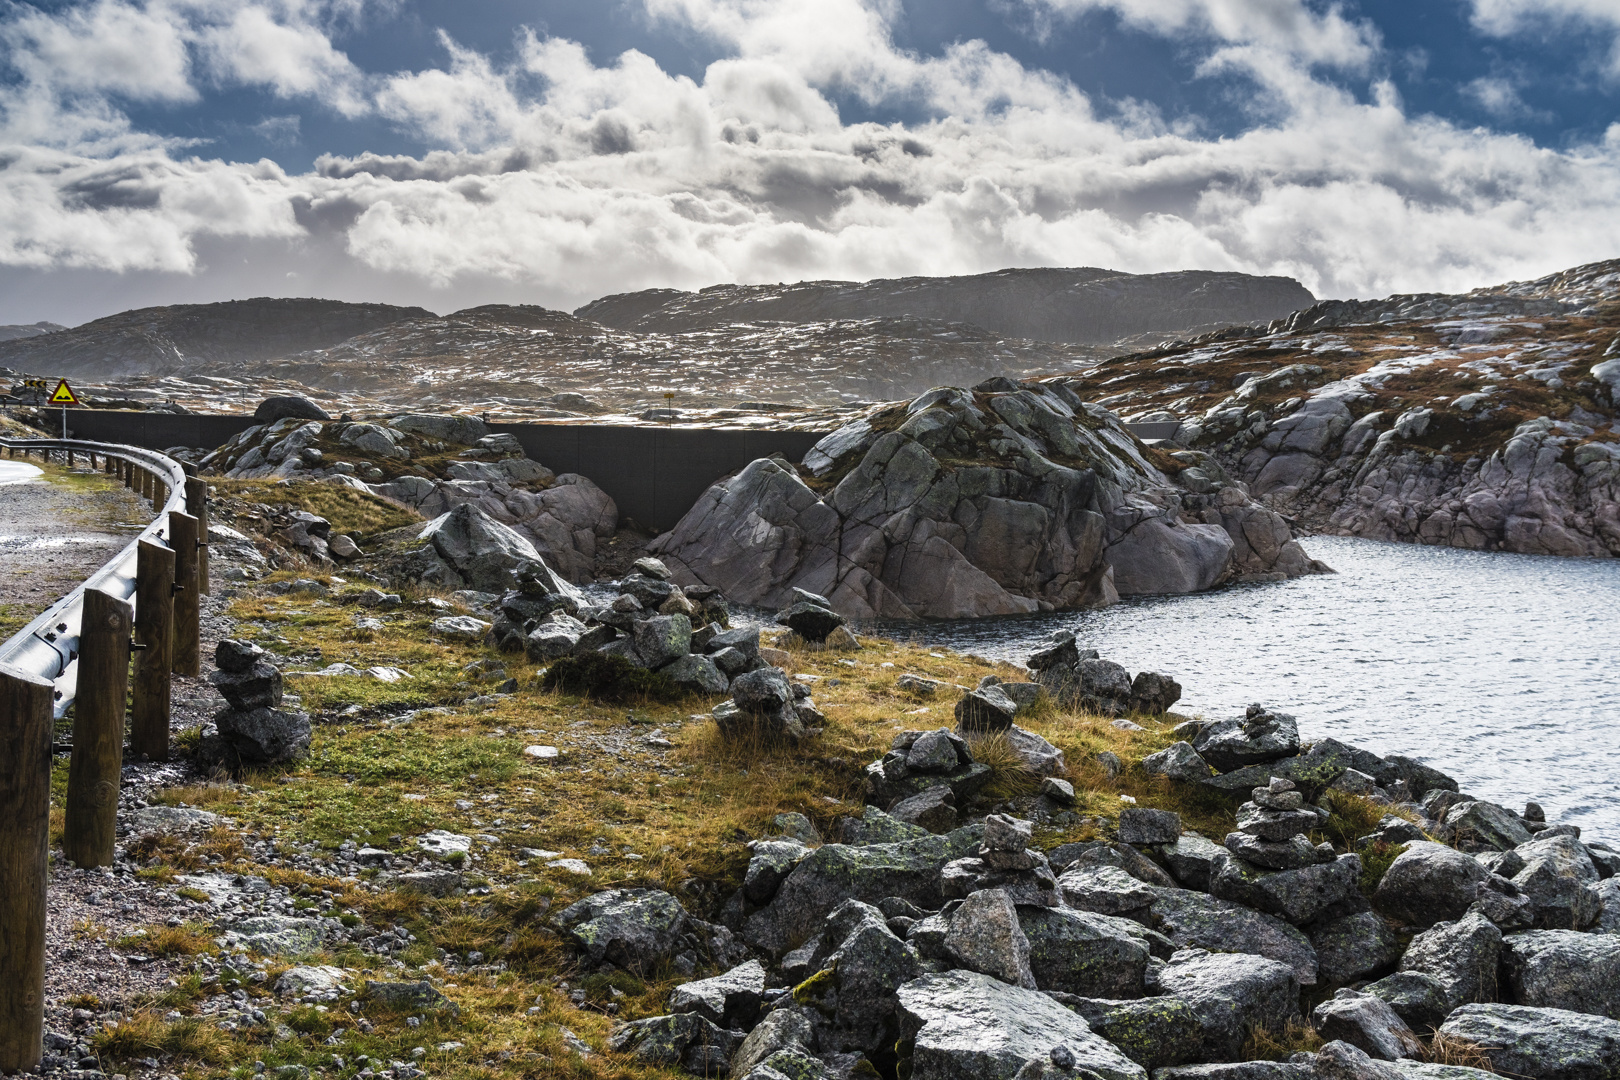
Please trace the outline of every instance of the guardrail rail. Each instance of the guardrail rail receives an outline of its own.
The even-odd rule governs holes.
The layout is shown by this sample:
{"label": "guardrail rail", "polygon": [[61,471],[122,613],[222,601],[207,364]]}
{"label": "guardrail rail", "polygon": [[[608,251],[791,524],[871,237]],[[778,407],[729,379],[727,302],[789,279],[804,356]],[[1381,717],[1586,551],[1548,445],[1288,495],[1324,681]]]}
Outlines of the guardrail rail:
{"label": "guardrail rail", "polygon": [[126,731],[134,752],[155,759],[167,758],[172,674],[200,675],[200,594],[208,588],[206,484],[165,454],[137,447],[69,439],[0,439],[0,450],[12,458],[36,454],[74,466],[84,457],[92,468],[115,476],[152,505],[154,519],[117,555],[0,646],[0,818],[7,832],[0,839],[0,1071],[32,1071],[43,1053],[46,896],[49,850],[50,781],[55,725],[71,708],[73,729],[63,840],[64,857],[84,868],[113,862],[119,787]]}

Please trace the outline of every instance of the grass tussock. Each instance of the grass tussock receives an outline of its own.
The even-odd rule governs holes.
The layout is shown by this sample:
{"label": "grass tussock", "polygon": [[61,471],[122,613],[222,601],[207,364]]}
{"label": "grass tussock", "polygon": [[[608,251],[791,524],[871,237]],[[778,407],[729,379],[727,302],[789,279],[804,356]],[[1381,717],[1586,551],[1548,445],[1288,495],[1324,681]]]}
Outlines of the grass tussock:
{"label": "grass tussock", "polygon": [[309,481],[280,481],[268,479],[234,479],[210,477],[209,482],[219,495],[271,506],[289,505],[327,519],[335,532],[366,537],[423,521],[415,511],[385,498],[342,485]]}
{"label": "grass tussock", "polygon": [[139,933],[122,938],[119,942],[120,947],[166,957],[188,957],[216,951],[212,936],[205,927],[193,924],[186,924],[178,927],[162,926],[152,926]]}
{"label": "grass tussock", "polygon": [[1004,731],[967,736],[966,740],[975,762],[989,766],[991,773],[984,790],[985,797],[999,801],[1031,794],[1039,788],[1040,779],[1018,754]]}
{"label": "grass tussock", "polygon": [[1290,1021],[1278,1032],[1265,1027],[1258,1027],[1250,1030],[1245,1039],[1242,1056],[1242,1060],[1286,1061],[1292,1054],[1300,1052],[1313,1052],[1320,1049],[1323,1044],[1321,1036],[1307,1024]]}
{"label": "grass tussock", "polygon": [[1479,1045],[1452,1035],[1436,1032],[1429,1041],[1426,1054],[1427,1060],[1435,1064],[1473,1068],[1489,1073],[1496,1073],[1487,1051]]}

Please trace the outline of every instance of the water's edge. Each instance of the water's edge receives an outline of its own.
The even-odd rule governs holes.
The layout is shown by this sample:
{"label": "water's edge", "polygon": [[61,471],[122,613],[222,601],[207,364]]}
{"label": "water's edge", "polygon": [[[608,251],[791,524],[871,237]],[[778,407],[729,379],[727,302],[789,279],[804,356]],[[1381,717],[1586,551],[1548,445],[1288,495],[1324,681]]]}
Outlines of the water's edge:
{"label": "water's edge", "polygon": [[1177,711],[1223,718],[1255,700],[1298,717],[1302,734],[1339,738],[1382,754],[1405,753],[1447,771],[1467,792],[1516,808],[1529,798],[1542,803],[1552,820],[1576,824],[1595,835],[1620,840],[1620,774],[1613,755],[1620,742],[1620,684],[1612,671],[1620,645],[1620,560],[1568,559],[1408,545],[1338,537],[1305,539],[1306,550],[1339,572],[1274,584],[1239,586],[1193,596],[1137,598],[1100,611],[943,622],[876,624],[871,631],[1021,663],[1036,642],[1055,629],[1074,629],[1083,643],[1132,671],[1156,670],[1176,676],[1185,689]]}

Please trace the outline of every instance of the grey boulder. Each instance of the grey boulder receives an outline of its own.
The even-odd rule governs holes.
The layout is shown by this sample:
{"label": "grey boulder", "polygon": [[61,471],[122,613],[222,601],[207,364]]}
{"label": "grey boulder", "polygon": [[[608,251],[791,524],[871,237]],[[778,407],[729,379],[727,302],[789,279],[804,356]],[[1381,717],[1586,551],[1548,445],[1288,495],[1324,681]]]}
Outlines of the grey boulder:
{"label": "grey boulder", "polygon": [[1254,910],[1242,904],[1221,900],[1197,891],[1181,889],[1157,889],[1151,911],[1155,927],[1179,947],[1205,949],[1218,953],[1248,953],[1287,965],[1300,985],[1314,985],[1318,980],[1319,962],[1314,949],[1304,933],[1280,919]]}
{"label": "grey boulder", "polygon": [[1121,811],[1118,823],[1118,838],[1123,843],[1139,845],[1174,844],[1181,834],[1181,818],[1175,812],[1139,807],[1127,807]]}
{"label": "grey boulder", "polygon": [[1316,954],[1322,980],[1330,984],[1347,984],[1393,966],[1402,955],[1399,939],[1383,918],[1374,911],[1361,911],[1313,925],[1307,933]]}
{"label": "grey boulder", "polygon": [[1447,985],[1435,976],[1417,971],[1394,973],[1365,986],[1364,991],[1383,1000],[1415,1031],[1426,1033],[1438,1028],[1453,1007],[1447,999]]}
{"label": "grey boulder", "polygon": [[1260,1027],[1281,1032],[1289,1023],[1299,1023],[1299,985],[1290,967],[1258,956],[1239,954],[1214,954],[1201,949],[1178,951],[1156,976],[1161,993],[1186,1000],[1198,1013],[1201,1024],[1201,1051],[1209,1061],[1234,1061],[1239,1058],[1246,1032]]}
{"label": "grey boulder", "polygon": [[1183,782],[1204,781],[1212,775],[1213,769],[1197,752],[1190,742],[1180,741],[1161,751],[1144,757],[1141,764],[1144,770],[1151,775],[1162,775],[1171,780]]}
{"label": "grey boulder", "polygon": [[962,968],[988,975],[1010,984],[1034,990],[1038,987],[1031,969],[1031,945],[1020,924],[1019,912],[1005,891],[993,888],[980,890],[969,895],[949,917],[950,927],[943,944],[945,949]]}
{"label": "grey boulder", "polygon": [[1490,879],[1490,874],[1478,861],[1459,851],[1438,843],[1419,841],[1410,844],[1388,867],[1376,890],[1373,901],[1378,909],[1410,925],[1428,926],[1441,921],[1459,919],[1474,902],[1477,885]]}
{"label": "grey boulder", "polygon": [[1600,881],[1599,874],[1583,844],[1569,836],[1556,836],[1523,844],[1513,852],[1524,860],[1524,866],[1513,877],[1513,884],[1529,900],[1536,926],[1547,929],[1584,929],[1598,920],[1602,910],[1602,901],[1592,887]]}
{"label": "grey boulder", "polygon": [[608,962],[637,974],[645,974],[678,951],[678,940],[690,926],[688,916],[678,901],[667,893],[652,889],[619,889],[599,893],[574,903],[554,917],[553,922],[567,942],[593,966]]}
{"label": "grey boulder", "polygon": [[766,972],[758,960],[752,960],[721,975],[677,986],[672,992],[667,1005],[671,1013],[695,1013],[723,1028],[749,1030],[757,1022],[766,984]]}
{"label": "grey boulder", "polygon": [[1510,850],[1533,839],[1521,818],[1511,810],[1496,804],[1480,800],[1459,803],[1450,808],[1445,815],[1444,822],[1455,846],[1466,851]]}
{"label": "grey boulder", "polygon": [[218,734],[230,755],[244,765],[271,765],[292,762],[308,756],[311,739],[310,717],[305,713],[260,707],[246,711],[227,710],[216,715],[215,723]]}
{"label": "grey boulder", "polygon": [[1419,1057],[1423,1052],[1423,1048],[1411,1029],[1388,1004],[1376,996],[1348,989],[1339,989],[1333,997],[1317,1006],[1312,1014],[1312,1024],[1323,1039],[1344,1041],[1358,1048],[1374,1059],[1393,1061],[1405,1057]]}
{"label": "grey boulder", "polygon": [[679,1066],[688,1072],[701,1076],[725,1072],[729,1067],[730,1056],[738,1041],[735,1035],[695,1013],[682,1013],[643,1019],[615,1026],[608,1040],[608,1048],[614,1052],[628,1054],[645,1063],[660,1066]]}
{"label": "grey boulder", "polygon": [[1502,944],[1501,931],[1480,913],[1471,911],[1455,922],[1441,923],[1416,936],[1409,945],[1400,963],[1400,971],[1425,974],[1438,980],[1449,1005],[1454,1008],[1464,1004],[1497,1000],[1497,973]]}
{"label": "grey boulder", "polygon": [[1503,940],[1502,960],[1509,992],[1514,1003],[1531,1007],[1560,1009],[1620,1019],[1620,935],[1575,932],[1571,930],[1536,930],[1507,935]]}
{"label": "grey boulder", "polygon": [[[1150,952],[1137,923],[1069,908],[1018,907],[1017,918],[1027,944],[1027,963],[1038,989],[1111,1000],[1143,996]],[[1136,927],[1134,933],[1125,927]]]}
{"label": "grey boulder", "polygon": [[1539,1080],[1620,1080],[1620,1022],[1571,1011],[1500,1004],[1469,1004],[1456,1009],[1439,1029],[1443,1035],[1480,1047],[1496,1072]]}
{"label": "grey boulder", "polygon": [[1301,746],[1296,720],[1290,715],[1269,712],[1258,706],[1250,706],[1247,716],[1218,722],[1204,728],[1193,741],[1193,747],[1206,762],[1223,772],[1297,755]]}
{"label": "grey boulder", "polygon": [[1266,871],[1234,856],[1217,864],[1211,880],[1211,892],[1214,896],[1244,904],[1297,925],[1303,925],[1355,896],[1362,863],[1355,854],[1345,854],[1330,862],[1294,870]]}
{"label": "grey boulder", "polygon": [[1075,1068],[1089,1070],[1102,1080],[1147,1080],[1148,1072],[1094,1033],[1084,1020],[1041,993],[1012,986],[978,973],[959,970],[919,977],[898,989],[898,1007],[900,1019],[899,1069],[912,1080],[1012,1080],[1028,1063],[1050,1061],[1054,1048],[1062,1047]]}

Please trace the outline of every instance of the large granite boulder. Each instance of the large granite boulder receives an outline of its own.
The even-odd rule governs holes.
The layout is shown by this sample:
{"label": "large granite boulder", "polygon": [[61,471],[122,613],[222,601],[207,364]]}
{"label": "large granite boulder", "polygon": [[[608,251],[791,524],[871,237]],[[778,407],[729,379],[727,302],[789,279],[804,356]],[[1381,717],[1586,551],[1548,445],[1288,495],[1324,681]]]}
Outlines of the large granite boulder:
{"label": "large granite boulder", "polygon": [[[449,571],[438,584],[457,588],[466,587],[500,594],[514,586],[516,573],[532,567],[542,567],[548,575],[553,573],[532,543],[510,527],[492,518],[475,504],[467,502],[433,519],[418,533],[418,539],[425,541]],[[550,591],[572,596],[577,606],[583,606],[584,598],[565,580],[557,578]]]}
{"label": "large granite boulder", "polygon": [[1357,895],[1357,883],[1361,870],[1360,857],[1345,853],[1333,861],[1290,870],[1268,871],[1234,855],[1217,864],[1211,880],[1211,892],[1214,896],[1244,904],[1297,925],[1305,925]]}
{"label": "large granite boulder", "polygon": [[1139,935],[1123,928],[1137,925],[1127,921],[1064,907],[1023,906],[1017,909],[1017,919],[1027,943],[1028,965],[1038,989],[1063,992],[1089,998],[1114,999],[1142,997],[1150,950]]}
{"label": "large granite boulder", "polygon": [[1443,1035],[1480,1048],[1496,1073],[1538,1080],[1620,1080],[1620,1022],[1568,1010],[1499,1004],[1469,1004],[1456,1009],[1439,1029]]}
{"label": "large granite boulder", "polygon": [[[839,477],[831,492],[818,494],[793,467],[763,458],[710,488],[680,523],[651,546],[681,580],[714,585],[735,601],[780,609],[792,602],[794,586],[828,597],[840,612],[855,618],[968,617],[1099,606],[1128,594],[1193,592],[1211,588],[1234,574],[1235,537],[1227,527],[1183,517],[1183,495],[1148,459],[1111,413],[1082,403],[1062,380],[977,393],[944,387],[828,434],[804,459],[810,477]],[[1285,539],[1263,567],[1294,575],[1315,569],[1291,539]],[[1224,493],[1255,517],[1275,518],[1233,487]]]}
{"label": "large granite boulder", "polygon": [[594,580],[597,547],[615,534],[619,518],[616,502],[586,477],[575,474],[554,475],[542,465],[524,457],[492,462],[459,462],[450,466],[451,480],[435,480],[409,475],[384,483],[369,485],[371,491],[403,503],[431,519],[468,505],[527,540],[541,558],[569,582],[586,583]]}
{"label": "large granite boulder", "polygon": [[1620,1021],[1620,935],[1575,932],[1567,930],[1537,930],[1507,935],[1503,940],[1502,957],[1509,995],[1514,1003],[1528,1006],[1559,1009],[1599,1015]]}
{"label": "large granite boulder", "polygon": [[899,897],[927,910],[938,910],[945,901],[940,875],[946,864],[977,853],[982,836],[982,825],[957,830],[944,836],[928,836],[900,842],[857,846],[830,843],[814,850],[784,878],[771,903],[749,917],[743,927],[743,938],[752,946],[777,957],[800,944],[834,908],[849,898],[874,903],[888,897]]}
{"label": "large granite boulder", "polygon": [[1417,841],[1409,844],[1387,869],[1374,894],[1373,902],[1379,910],[1411,925],[1430,926],[1437,922],[1460,918],[1475,901],[1477,886],[1489,880],[1490,872],[1477,860],[1448,846],[1426,841]]}
{"label": "large granite boulder", "polygon": [[879,908],[850,899],[831,912],[824,922],[811,964],[818,970],[795,990],[795,1000],[816,1009],[821,1016],[816,1028],[820,1050],[875,1054],[892,1048],[899,1033],[895,1008],[896,990],[924,972],[914,948],[894,935]]}
{"label": "large granite boulder", "polygon": [[1058,999],[1087,1022],[1092,1031],[1117,1047],[1130,1059],[1154,1071],[1155,1079],[1164,1075],[1163,1067],[1198,1061],[1201,1055],[1202,1023],[1197,1009],[1179,997],[1163,996],[1123,1000],[1064,996]]}
{"label": "large granite boulder", "polygon": [[305,397],[293,395],[269,397],[260,402],[254,413],[254,423],[260,425],[268,425],[287,418],[317,421],[331,421],[331,417],[326,411]]}
{"label": "large granite boulder", "polygon": [[1348,1042],[1373,1058],[1388,1061],[1422,1056],[1423,1049],[1410,1027],[1379,997],[1349,989],[1339,989],[1331,999],[1323,1002],[1314,1009],[1311,1017],[1313,1026],[1324,1039]]}
{"label": "large granite boulder", "polygon": [[616,889],[588,896],[559,912],[552,921],[564,938],[592,967],[608,962],[635,973],[645,974],[680,950],[680,939],[690,926],[689,917],[678,901],[667,893],[653,889]]}
{"label": "large granite boulder", "polygon": [[1290,967],[1261,957],[1242,954],[1214,954],[1199,948],[1179,951],[1157,972],[1160,993],[1184,999],[1197,1011],[1201,1025],[1201,1050],[1206,1061],[1239,1061],[1245,1033],[1259,1027],[1281,1032],[1290,1023],[1299,1023],[1299,985]]}
{"label": "large granite boulder", "polygon": [[1586,847],[1573,837],[1565,835],[1527,842],[1514,849],[1513,854],[1523,861],[1523,866],[1513,876],[1513,885],[1529,900],[1536,926],[1547,929],[1584,929],[1598,920],[1603,903],[1593,888],[1601,879]]}
{"label": "large granite boulder", "polygon": [[1073,1069],[1088,1070],[1102,1080],[1147,1080],[1148,1072],[1092,1031],[1084,1020],[1044,994],[1009,985],[979,973],[958,970],[923,976],[899,988],[900,1039],[898,1045],[900,1074],[915,1080],[1013,1080],[1027,1064],[1051,1061],[1057,1047],[1065,1051],[1064,1059]]}
{"label": "large granite boulder", "polygon": [[1313,985],[1318,981],[1319,961],[1310,941],[1300,930],[1280,919],[1235,902],[1219,899],[1194,890],[1156,888],[1151,913],[1155,927],[1179,947],[1205,949],[1218,953],[1245,953],[1263,957],[1287,965],[1301,985]]}
{"label": "large granite boulder", "polygon": [[1438,981],[1450,1007],[1454,1008],[1464,1004],[1495,1001],[1498,995],[1498,969],[1503,937],[1497,927],[1477,911],[1471,911],[1455,922],[1440,923],[1413,938],[1400,962],[1400,971],[1428,975]]}

